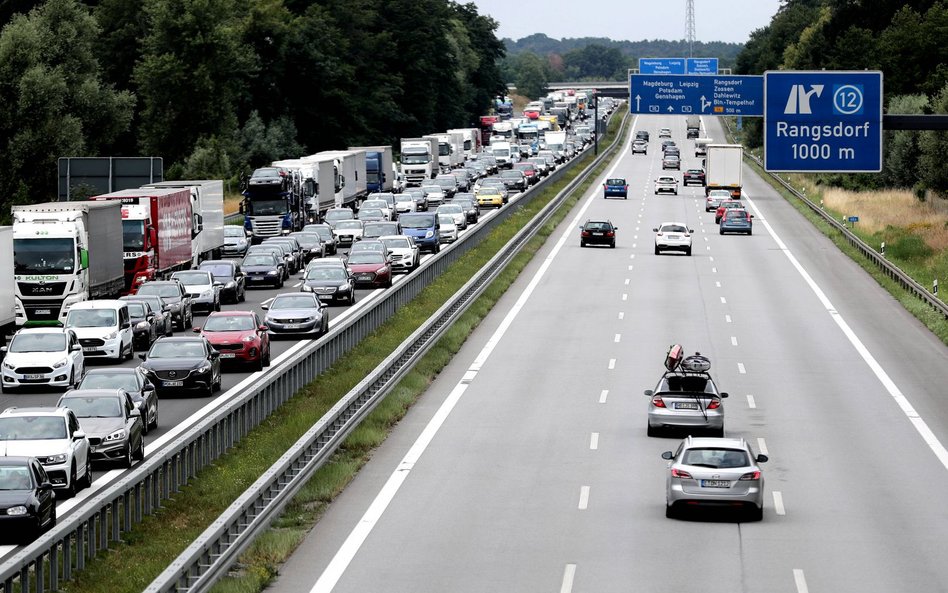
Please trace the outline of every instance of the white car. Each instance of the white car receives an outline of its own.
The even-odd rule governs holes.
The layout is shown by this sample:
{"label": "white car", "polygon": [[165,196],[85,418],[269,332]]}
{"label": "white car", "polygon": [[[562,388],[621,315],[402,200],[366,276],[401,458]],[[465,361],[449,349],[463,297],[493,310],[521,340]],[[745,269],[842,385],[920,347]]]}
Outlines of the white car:
{"label": "white car", "polygon": [[395,194],[395,201],[396,209],[397,213],[416,212],[416,199],[410,194],[406,194]]}
{"label": "white car", "polygon": [[99,299],[79,302],[72,305],[69,309],[65,323],[66,328],[73,330],[81,346],[85,357],[109,358],[116,362],[131,359],[134,353],[134,331],[131,324],[127,302],[121,300]]}
{"label": "white car", "polygon": [[443,188],[437,185],[422,185],[421,188],[424,193],[427,200],[428,208],[437,207],[445,201],[445,194]]}
{"label": "white car", "polygon": [[455,242],[458,238],[458,228],[452,215],[446,214],[437,214],[438,224],[439,222],[440,239],[442,243],[450,243]]}
{"label": "white car", "polygon": [[29,327],[18,330],[8,346],[1,349],[6,353],[2,365],[2,391],[7,392],[25,386],[33,386],[73,388],[81,381],[85,370],[83,350],[74,331],[70,329],[55,327]]}
{"label": "white car", "polygon": [[671,138],[671,132],[669,128],[661,128],[659,132],[659,137],[662,138]]}
{"label": "white car", "polygon": [[192,301],[192,311],[203,310],[208,313],[221,310],[221,293],[222,283],[215,282],[212,272],[205,270],[188,270],[174,272],[171,276],[172,280],[177,280],[184,286]]}
{"label": "white car", "polygon": [[451,215],[459,229],[463,230],[467,228],[467,216],[466,212],[460,204],[447,203],[439,206],[436,211],[438,215],[445,214]]}
{"label": "white car", "polygon": [[358,220],[341,220],[336,223],[333,229],[333,232],[339,244],[350,245],[357,241],[361,240],[363,232],[364,226],[363,222]]}
{"label": "white car", "polygon": [[656,233],[654,253],[658,255],[663,251],[683,251],[686,255],[690,256],[692,252],[692,239],[693,229],[689,229],[685,223],[679,222],[663,222],[659,227],[652,229]]}
{"label": "white car", "polygon": [[368,199],[363,201],[359,208],[360,212],[364,209],[378,209],[382,211],[386,220],[393,220],[393,213],[387,200],[381,199]]}
{"label": "white car", "polygon": [[656,196],[660,193],[671,193],[677,196],[678,192],[678,181],[676,178],[669,176],[661,176],[656,179],[654,192]]}
{"label": "white car", "polygon": [[420,265],[420,251],[412,238],[404,235],[387,235],[379,238],[382,242],[391,257],[391,265],[394,270],[403,270],[412,271]]}
{"label": "white car", "polygon": [[72,495],[82,488],[90,486],[92,481],[92,471],[89,457],[90,451],[90,441],[82,430],[74,413],[67,408],[43,407],[28,408],[9,408],[0,414],[0,456],[24,456],[37,458],[46,472],[54,488]]}

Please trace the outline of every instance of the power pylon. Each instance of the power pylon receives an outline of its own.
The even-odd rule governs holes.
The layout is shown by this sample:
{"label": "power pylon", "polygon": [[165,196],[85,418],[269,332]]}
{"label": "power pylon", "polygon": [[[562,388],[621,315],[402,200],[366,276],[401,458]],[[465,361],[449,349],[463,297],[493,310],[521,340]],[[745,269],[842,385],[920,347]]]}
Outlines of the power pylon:
{"label": "power pylon", "polygon": [[689,57],[693,57],[693,47],[695,39],[695,23],[694,0],[686,0],[686,39],[689,45]]}

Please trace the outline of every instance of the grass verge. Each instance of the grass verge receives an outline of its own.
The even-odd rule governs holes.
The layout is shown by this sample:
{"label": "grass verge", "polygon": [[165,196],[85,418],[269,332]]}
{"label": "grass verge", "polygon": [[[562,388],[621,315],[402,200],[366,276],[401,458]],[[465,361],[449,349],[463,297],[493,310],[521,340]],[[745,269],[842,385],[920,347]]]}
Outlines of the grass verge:
{"label": "grass verge", "polygon": [[[60,588],[71,593],[131,593],[141,591],[224,510],[273,463],[344,394],[362,380],[366,370],[375,367],[469,279],[471,270],[480,268],[539,211],[585,166],[581,161],[572,173],[550,186],[491,233],[483,243],[463,256],[459,261],[344,358],[300,392],[234,448],[204,470],[165,507],[134,528],[119,545],[99,554],[75,580]],[[233,576],[216,585],[215,592],[258,592],[276,576],[280,564],[292,553],[331,502],[340,493],[411,406],[445,366],[573,206],[595,177],[591,177],[559,209],[551,220],[436,345],[347,439],[329,462],[316,473],[266,535],[260,538],[242,558]],[[621,118],[613,118],[602,146],[608,146],[618,132]],[[594,174],[604,171],[605,162]]]}

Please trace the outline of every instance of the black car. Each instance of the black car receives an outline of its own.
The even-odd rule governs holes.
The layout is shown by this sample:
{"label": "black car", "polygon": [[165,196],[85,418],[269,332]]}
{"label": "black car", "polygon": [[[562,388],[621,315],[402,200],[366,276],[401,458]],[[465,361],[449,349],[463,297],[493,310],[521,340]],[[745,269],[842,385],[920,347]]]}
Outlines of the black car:
{"label": "black car", "polygon": [[150,303],[146,301],[136,301],[128,302],[127,307],[130,321],[133,331],[133,342],[135,350],[147,350],[157,337],[165,333],[165,326],[159,327],[156,315],[152,309]]}
{"label": "black car", "polygon": [[245,293],[246,287],[244,275],[240,268],[240,264],[231,260],[206,260],[199,265],[198,269],[211,272],[215,283],[221,283],[221,298],[222,302],[237,303],[245,301]]}
{"label": "black car", "polygon": [[526,177],[523,172],[515,169],[512,169],[501,172],[500,177],[508,191],[525,191],[529,185]]}
{"label": "black car", "polygon": [[141,412],[145,434],[149,431],[158,427],[159,400],[154,384],[146,378],[139,368],[117,367],[101,367],[88,370],[76,389],[124,389],[130,396],[134,404]]}
{"label": "black car", "polygon": [[704,186],[706,177],[705,171],[702,169],[687,169],[682,175],[683,186],[687,186],[693,184]]}
{"label": "black car", "polygon": [[159,296],[134,294],[120,297],[121,300],[136,302],[147,302],[155,316],[155,324],[158,329],[158,335],[173,336],[174,324],[170,305]]}
{"label": "black car", "polygon": [[44,532],[55,526],[57,518],[55,496],[53,486],[39,461],[33,457],[5,456],[0,458],[0,538],[6,543],[26,544],[31,542]]}
{"label": "black car", "polygon": [[468,224],[478,223],[480,212],[479,206],[473,193],[464,193],[462,194],[458,194],[450,203],[461,205],[464,210],[465,210]]}
{"label": "black car", "polygon": [[279,288],[283,286],[285,274],[284,262],[271,253],[257,253],[245,256],[241,263],[241,267],[245,275],[246,285],[250,287],[259,286],[267,286]]}
{"label": "black car", "polygon": [[279,244],[289,253],[289,256],[292,260],[290,273],[294,274],[305,267],[305,259],[302,248],[296,240],[288,236],[281,236],[277,237],[271,237],[264,240],[262,245]]}
{"label": "black car", "polygon": [[144,459],[144,424],[139,410],[134,404],[129,394],[122,389],[90,389],[68,391],[60,399],[56,407],[66,407],[73,411],[90,442],[90,461],[117,461],[127,468],[131,467],[136,460],[140,461]]}
{"label": "black car", "polygon": [[183,330],[187,327],[191,327],[193,322],[192,301],[183,284],[175,280],[167,280],[163,281],[149,281],[142,284],[136,294],[158,296],[169,305],[170,311],[178,329]]}
{"label": "black car", "polygon": [[219,354],[204,337],[162,337],[154,343],[148,353],[139,355],[143,362],[140,367],[145,375],[155,386],[159,394],[194,391],[206,396],[210,396],[221,387],[221,365]]}
{"label": "black car", "polygon": [[[316,232],[294,232],[287,236],[296,240],[299,244],[301,248],[305,262],[307,263],[315,258],[325,257],[327,253],[327,247]],[[331,230],[327,231],[331,234]]]}
{"label": "black car", "polygon": [[614,249],[615,245],[615,232],[618,228],[609,221],[599,221],[587,220],[584,225],[580,227],[581,237],[580,246],[585,247],[588,245],[607,245]]}
{"label": "black car", "polygon": [[300,290],[304,292],[313,292],[321,301],[334,302],[340,302],[350,305],[355,304],[355,282],[351,275],[341,268],[325,266],[319,266],[308,269],[305,273]]}
{"label": "black car", "polygon": [[325,224],[313,224],[311,225],[307,225],[303,228],[302,233],[312,233],[316,234],[324,245],[327,254],[335,255],[338,251],[337,242],[330,226]]}
{"label": "black car", "polygon": [[636,132],[635,137],[637,139],[641,139],[645,141],[646,143],[649,142],[649,132],[644,130],[640,130]]}

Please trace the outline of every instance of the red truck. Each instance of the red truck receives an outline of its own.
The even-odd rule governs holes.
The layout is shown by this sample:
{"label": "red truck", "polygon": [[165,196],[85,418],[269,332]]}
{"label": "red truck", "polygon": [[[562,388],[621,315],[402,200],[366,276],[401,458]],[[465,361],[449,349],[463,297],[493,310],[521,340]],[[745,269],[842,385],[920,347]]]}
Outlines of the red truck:
{"label": "red truck", "polygon": [[479,126],[482,140],[481,144],[486,147],[490,145],[490,137],[492,134],[493,124],[501,121],[499,116],[493,115],[486,115],[484,116],[480,116]]}
{"label": "red truck", "polygon": [[93,200],[120,200],[122,204],[121,213],[122,217],[125,287],[124,294],[134,294],[142,283],[149,280],[166,278],[171,272],[190,268],[192,261],[192,243],[194,225],[189,188],[166,188],[150,189],[140,188],[119,191],[89,198]]}

